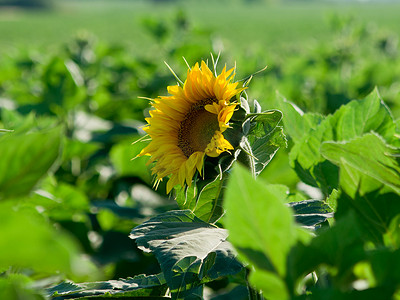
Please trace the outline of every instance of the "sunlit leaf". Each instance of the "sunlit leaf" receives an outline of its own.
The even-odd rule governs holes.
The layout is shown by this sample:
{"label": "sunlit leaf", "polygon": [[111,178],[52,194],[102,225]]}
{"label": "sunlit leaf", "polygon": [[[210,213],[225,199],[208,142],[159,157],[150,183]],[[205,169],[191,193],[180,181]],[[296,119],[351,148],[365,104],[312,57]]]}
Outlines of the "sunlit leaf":
{"label": "sunlit leaf", "polygon": [[115,280],[93,282],[83,283],[63,282],[51,288],[47,289],[47,293],[55,300],[70,299],[97,298],[96,296],[103,296],[100,298],[111,298],[132,299],[133,297],[164,296],[167,288],[165,284],[165,280],[163,274],[161,274],[145,276],[146,275],[140,275],[130,278]]}
{"label": "sunlit leaf", "polygon": [[[262,289],[265,297],[278,296],[282,299],[288,298],[289,291],[284,280],[286,272],[286,261],[288,253],[299,237],[299,231],[292,212],[290,208],[283,203],[287,197],[286,191],[280,186],[268,185],[254,179],[249,172],[238,164],[231,175],[225,197],[226,218],[225,223],[230,233],[229,239],[245,261],[251,263],[255,269],[252,283],[258,288]],[[267,283],[262,283],[265,278],[275,287],[270,289]]]}
{"label": "sunlit leaf", "polygon": [[135,240],[139,247],[144,251],[153,252],[159,262],[167,283],[176,298],[190,295],[199,292],[195,289],[203,282],[219,278],[219,277],[237,273],[242,269],[242,265],[237,261],[235,252],[230,244],[226,239],[228,235],[227,230],[219,228],[205,222],[198,218],[187,209],[186,211],[172,211],[159,215],[140,225],[132,230],[130,237]]}
{"label": "sunlit leaf", "polygon": [[322,155],[336,164],[345,163],[360,171],[362,173],[374,178],[382,183],[391,187],[398,193],[400,193],[400,167],[398,159],[400,153],[399,149],[388,146],[382,138],[375,134],[366,134],[366,135],[348,142],[326,142],[322,144],[321,149]]}
{"label": "sunlit leaf", "polygon": [[338,168],[321,156],[320,149],[321,144],[326,141],[344,141],[359,137],[366,133],[372,132],[376,132],[385,138],[389,143],[394,141],[395,125],[393,119],[389,110],[380,98],[376,89],[374,92],[363,100],[357,101],[355,100],[343,106],[332,115],[328,116],[315,127],[310,129],[309,133],[303,136],[300,141],[295,144],[290,154],[291,163],[302,180],[308,184],[319,187],[323,190],[325,194],[329,194],[338,184]]}
{"label": "sunlit leaf", "polygon": [[0,137],[0,199],[12,196],[20,196],[29,193],[36,184],[47,172],[54,164],[60,153],[62,128],[57,127],[52,129],[36,132],[24,134],[12,134]]}

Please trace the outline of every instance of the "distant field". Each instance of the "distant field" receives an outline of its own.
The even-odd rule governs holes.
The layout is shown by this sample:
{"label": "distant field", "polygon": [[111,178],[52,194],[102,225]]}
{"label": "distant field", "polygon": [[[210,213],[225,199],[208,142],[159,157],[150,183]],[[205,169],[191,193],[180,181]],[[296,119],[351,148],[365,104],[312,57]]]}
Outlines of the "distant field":
{"label": "distant field", "polygon": [[194,27],[210,29],[215,36],[221,37],[226,46],[244,49],[248,46],[255,45],[274,48],[289,43],[294,45],[318,39],[329,39],[329,28],[326,16],[335,13],[346,16],[351,15],[362,21],[377,25],[381,28],[396,32],[400,32],[399,12],[400,4],[332,4],[300,3],[272,5],[271,6],[256,4],[247,5],[225,1],[190,1],[184,2],[179,6],[173,3],[156,5],[152,2],[115,0],[109,1],[68,1],[60,2],[53,11],[31,12],[0,8],[0,53],[16,46],[31,47],[45,47],[58,46],[67,41],[80,30],[85,30],[94,34],[101,40],[131,45],[138,51],[144,50],[153,42],[141,28],[141,20],[146,17],[155,17],[168,21],[173,13],[181,9],[187,14]]}

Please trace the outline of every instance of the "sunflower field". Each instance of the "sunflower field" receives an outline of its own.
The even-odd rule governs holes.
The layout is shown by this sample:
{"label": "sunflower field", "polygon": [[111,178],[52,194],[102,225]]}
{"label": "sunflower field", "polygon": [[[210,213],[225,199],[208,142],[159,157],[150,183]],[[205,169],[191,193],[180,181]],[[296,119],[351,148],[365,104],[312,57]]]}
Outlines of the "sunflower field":
{"label": "sunflower field", "polygon": [[64,1],[43,1],[35,8],[20,8],[26,1],[0,1],[0,217],[0,300],[123,299],[300,299],[400,299],[400,29],[397,17],[400,7],[396,2],[348,3],[305,1],[173,1],[107,0]]}

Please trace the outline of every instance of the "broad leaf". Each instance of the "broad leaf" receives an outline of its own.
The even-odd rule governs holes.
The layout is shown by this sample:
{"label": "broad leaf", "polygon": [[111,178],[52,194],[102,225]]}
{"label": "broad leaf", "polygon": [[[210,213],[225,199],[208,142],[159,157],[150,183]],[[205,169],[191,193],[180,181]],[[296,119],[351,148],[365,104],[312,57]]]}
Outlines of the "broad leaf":
{"label": "broad leaf", "polygon": [[30,192],[36,184],[47,172],[53,165],[58,157],[60,152],[61,138],[62,129],[59,127],[43,131],[24,134],[11,134],[0,137],[0,199],[15,196],[21,196]]}
{"label": "broad leaf", "polygon": [[137,245],[143,250],[149,252],[153,252],[159,262],[167,283],[173,294],[174,298],[179,298],[192,296],[199,293],[198,288],[202,283],[224,276],[237,273],[242,269],[242,265],[236,260],[236,255],[230,243],[226,241],[228,234],[227,230],[218,228],[201,220],[188,210],[183,211],[172,211],[159,215],[136,227],[132,231],[130,237],[136,240]]}
{"label": "broad leaf", "polygon": [[308,134],[303,136],[295,145],[290,152],[290,156],[291,164],[295,169],[301,179],[308,184],[321,188],[325,194],[329,194],[332,190],[338,186],[338,168],[321,156],[320,149],[321,144],[326,141],[343,141],[352,139],[363,135],[372,131],[376,132],[382,136],[389,142],[394,142],[395,125],[390,112],[387,107],[380,98],[376,90],[362,101],[353,101],[343,106],[332,115],[325,118],[315,129],[311,128]]}
{"label": "broad leaf", "polygon": [[329,218],[333,217],[332,209],[323,201],[319,200],[303,200],[305,201],[293,202],[287,204],[294,210],[295,217],[297,222],[309,228],[312,228],[317,225],[325,221]]}
{"label": "broad leaf", "polygon": [[299,238],[300,231],[296,224],[291,209],[283,203],[287,197],[286,191],[279,186],[273,185],[267,185],[255,180],[248,171],[238,164],[231,175],[225,197],[226,217],[225,223],[230,233],[230,240],[238,251],[240,255],[246,262],[251,262],[255,269],[255,273],[250,279],[253,284],[262,289],[266,297],[277,297],[281,299],[287,298],[289,292],[284,281],[286,273],[286,258],[291,248]]}
{"label": "broad leaf", "polygon": [[95,296],[102,296],[105,298],[111,298],[132,299],[132,297],[164,296],[167,288],[163,274],[158,274],[156,275],[151,275],[147,276],[143,275],[139,275],[132,278],[104,281],[83,283],[63,282],[51,288],[47,289],[47,293],[55,300],[70,299],[89,299],[98,298]]}
{"label": "broad leaf", "polygon": [[398,193],[400,194],[400,166],[398,160],[400,149],[395,148],[388,146],[382,138],[375,134],[367,134],[362,137],[344,143],[332,142],[326,142],[321,147],[321,151],[324,157],[337,164],[345,163],[365,174],[392,188]]}
{"label": "broad leaf", "polygon": [[[298,244],[294,247],[289,256],[288,277],[294,288],[296,282],[311,272],[315,271],[321,266],[330,266],[336,268],[336,273],[344,278],[337,278],[337,284],[342,284],[346,287],[352,279],[352,274],[348,271],[358,262],[365,259],[364,249],[363,232],[356,220],[352,212],[345,215],[341,220],[337,221],[333,227],[321,229],[318,236],[312,239],[308,245]],[[338,280],[344,280],[341,282]]]}
{"label": "broad leaf", "polygon": [[255,139],[251,145],[252,155],[253,156],[249,158],[254,160],[255,175],[258,176],[264,169],[272,159],[276,153],[281,147],[286,148],[287,146],[286,136],[283,132],[282,127],[278,126],[274,128],[274,130],[264,137]]}

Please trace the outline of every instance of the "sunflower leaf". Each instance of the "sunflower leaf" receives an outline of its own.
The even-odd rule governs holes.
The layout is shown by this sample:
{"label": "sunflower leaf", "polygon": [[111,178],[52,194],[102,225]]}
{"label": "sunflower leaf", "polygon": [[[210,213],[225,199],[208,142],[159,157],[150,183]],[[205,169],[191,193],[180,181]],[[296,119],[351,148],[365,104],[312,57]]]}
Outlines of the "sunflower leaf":
{"label": "sunflower leaf", "polygon": [[[354,168],[362,173],[374,178],[380,182],[391,188],[400,194],[400,167],[398,159],[400,153],[400,149],[389,146],[381,137],[374,133],[369,133],[359,138],[346,142],[327,142],[323,143],[320,150],[323,156],[338,165],[345,163]],[[354,177],[349,175],[349,179]]]}
{"label": "sunflower leaf", "polygon": [[307,228],[313,228],[315,226],[324,222],[329,218],[333,218],[333,213],[331,208],[324,201],[311,199],[312,200],[307,200],[295,202],[287,203],[294,211],[294,215],[297,222],[301,224]]}
{"label": "sunflower leaf", "polygon": [[282,113],[278,110],[271,110],[260,113],[251,113],[246,115],[246,119],[250,119],[251,124],[250,133],[250,137],[261,138],[271,133],[276,127],[282,119]]}
{"label": "sunflower leaf", "polygon": [[56,161],[60,154],[61,142],[61,127],[56,127],[51,129],[35,132],[23,134],[11,133],[0,137],[0,199],[15,196],[22,196],[30,192],[39,180],[43,177]]}
{"label": "sunflower leaf", "polygon": [[227,230],[219,228],[203,221],[195,216],[190,210],[182,210],[180,211],[171,211],[161,214],[134,228],[131,232],[130,237],[135,240],[139,248],[147,252],[153,252],[159,262],[167,283],[175,299],[190,296],[199,295],[202,284],[220,277],[235,274],[241,271],[242,266],[236,259],[236,254],[230,243],[226,241],[228,234]]}
{"label": "sunflower leaf", "polygon": [[284,204],[287,197],[286,190],[277,185],[267,185],[254,179],[248,171],[238,164],[235,167],[229,180],[228,188],[224,198],[226,210],[225,224],[230,233],[230,240],[239,253],[241,259],[252,264],[254,268],[249,279],[252,284],[263,291],[266,298],[277,299],[284,299],[289,298],[289,287],[285,281],[287,269],[287,257],[291,249],[298,240],[309,239],[310,235],[298,227],[293,216],[291,208]]}
{"label": "sunflower leaf", "polygon": [[91,299],[102,296],[106,297],[121,298],[156,296],[161,296],[165,295],[167,288],[163,274],[161,274],[145,276],[146,275],[140,275],[130,278],[115,280],[93,282],[83,283],[63,282],[55,286],[47,289],[47,294],[55,300],[70,299],[85,299],[89,298]]}
{"label": "sunflower leaf", "polygon": [[293,129],[294,126],[287,122],[284,124],[292,128],[290,131],[295,138],[295,144],[289,154],[290,163],[302,181],[315,187],[319,187],[327,196],[334,189],[338,187],[339,168],[330,161],[325,159],[321,154],[320,149],[322,143],[328,141],[347,141],[362,136],[367,133],[372,132],[376,132],[381,136],[390,144],[394,144],[399,140],[395,138],[395,124],[390,111],[381,99],[377,90],[375,90],[363,100],[354,100],[343,106],[332,115],[327,116],[322,121],[318,117],[310,119],[309,114],[299,115],[295,118],[304,118],[303,123],[298,122],[303,128],[308,129],[308,133],[303,135]]}

